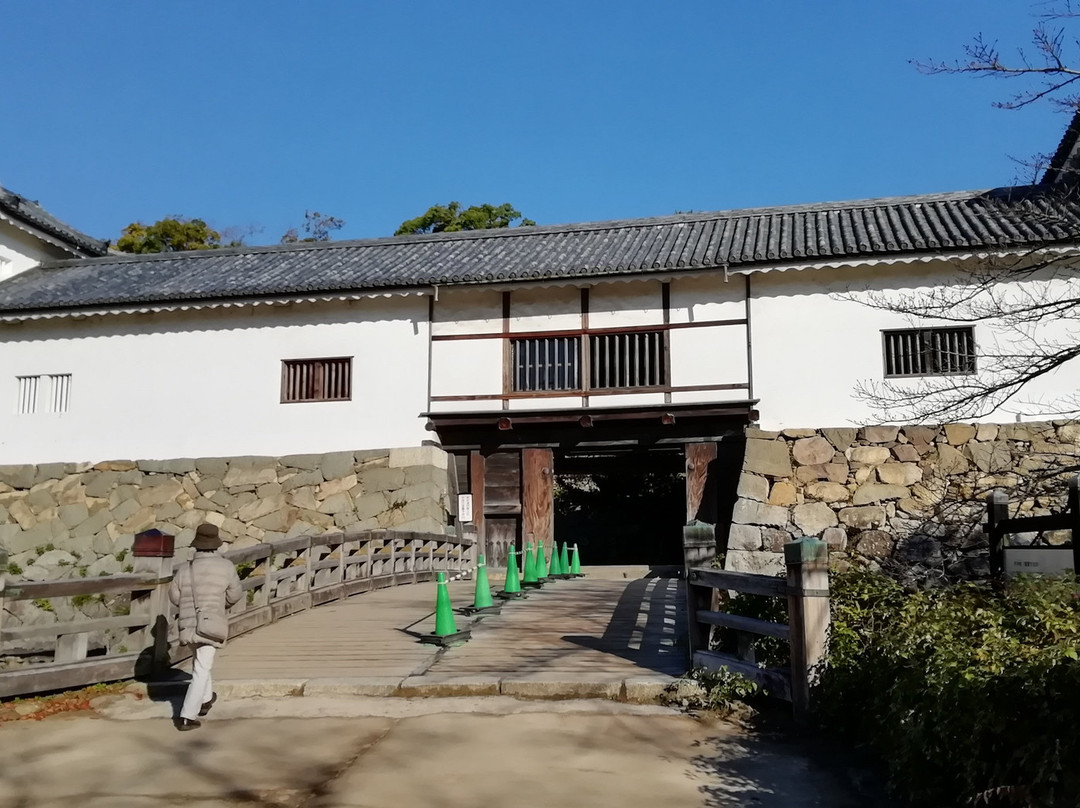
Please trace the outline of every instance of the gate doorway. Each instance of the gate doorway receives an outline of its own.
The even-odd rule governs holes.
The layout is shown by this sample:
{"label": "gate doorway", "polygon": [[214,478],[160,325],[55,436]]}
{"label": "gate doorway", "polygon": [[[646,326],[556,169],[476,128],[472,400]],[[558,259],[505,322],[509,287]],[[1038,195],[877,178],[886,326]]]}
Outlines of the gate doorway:
{"label": "gate doorway", "polygon": [[646,451],[561,455],[555,457],[554,532],[556,542],[579,545],[581,556],[587,565],[638,565],[661,566],[682,564],[682,532],[686,507],[684,457],[679,446],[676,451]]}

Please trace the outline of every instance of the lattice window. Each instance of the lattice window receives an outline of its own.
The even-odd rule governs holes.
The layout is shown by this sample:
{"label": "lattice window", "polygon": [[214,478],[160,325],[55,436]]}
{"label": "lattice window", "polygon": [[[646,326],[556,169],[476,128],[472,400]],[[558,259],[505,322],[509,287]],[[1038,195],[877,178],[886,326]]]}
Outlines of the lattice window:
{"label": "lattice window", "polygon": [[590,335],[590,385],[592,389],[619,388],[642,388],[663,386],[666,381],[664,334],[661,330],[638,332]]}
{"label": "lattice window", "polygon": [[512,340],[513,391],[552,391],[580,389],[580,338],[576,337],[543,337]]}
{"label": "lattice window", "polygon": [[[17,397],[15,410],[17,414],[31,414],[42,412],[58,414],[68,412],[70,406],[71,384],[71,374],[48,374],[46,375],[22,376],[17,377]],[[41,393],[46,394],[43,402]]]}
{"label": "lattice window", "polygon": [[886,377],[971,374],[976,372],[976,349],[972,327],[945,327],[884,332],[884,360]]}
{"label": "lattice window", "polygon": [[282,360],[282,378],[281,399],[282,403],[323,401],[340,401],[351,400],[352,364],[352,357],[294,360]]}

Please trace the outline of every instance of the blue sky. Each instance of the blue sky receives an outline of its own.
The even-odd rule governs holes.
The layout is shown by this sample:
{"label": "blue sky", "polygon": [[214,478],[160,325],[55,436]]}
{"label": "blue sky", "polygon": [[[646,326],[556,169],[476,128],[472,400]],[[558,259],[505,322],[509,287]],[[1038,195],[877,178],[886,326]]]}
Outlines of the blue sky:
{"label": "blue sky", "polygon": [[510,203],[541,224],[980,188],[1013,182],[1019,170],[1009,158],[1054,150],[1068,121],[1047,107],[1011,112],[990,105],[1010,92],[1005,81],[919,74],[908,62],[914,58],[953,58],[978,31],[1010,51],[1027,43],[1034,20],[1026,0],[906,0],[776,0],[692,2],[557,0],[528,4],[241,0],[156,3],[0,0],[0,46],[7,76],[0,100],[0,185],[38,200],[50,211],[93,236],[115,240],[125,223],[176,214],[204,218],[216,227],[252,228],[248,243],[274,243],[312,208],[347,220],[338,238],[382,237],[435,203]]}

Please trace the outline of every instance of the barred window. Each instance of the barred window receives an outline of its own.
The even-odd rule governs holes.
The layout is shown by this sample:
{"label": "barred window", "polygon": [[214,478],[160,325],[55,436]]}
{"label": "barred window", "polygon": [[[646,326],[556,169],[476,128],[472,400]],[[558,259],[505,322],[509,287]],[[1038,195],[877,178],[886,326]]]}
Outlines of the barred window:
{"label": "barred window", "polygon": [[580,390],[580,339],[576,337],[543,337],[512,340],[513,391],[545,391]]}
{"label": "barred window", "polygon": [[283,360],[282,364],[281,403],[324,401],[340,401],[351,400],[352,357],[333,358],[294,360]]}
{"label": "barred window", "polygon": [[663,331],[638,332],[590,335],[590,385],[592,389],[654,387],[663,385],[666,381],[663,336]]}
{"label": "barred window", "polygon": [[946,327],[884,332],[884,360],[886,377],[970,374],[976,372],[976,350],[972,327]]}
{"label": "barred window", "polygon": [[[68,412],[70,404],[71,374],[44,374],[46,375],[17,376],[17,387],[16,414],[32,414],[44,412],[56,414]],[[41,398],[43,393],[46,397],[43,402]]]}

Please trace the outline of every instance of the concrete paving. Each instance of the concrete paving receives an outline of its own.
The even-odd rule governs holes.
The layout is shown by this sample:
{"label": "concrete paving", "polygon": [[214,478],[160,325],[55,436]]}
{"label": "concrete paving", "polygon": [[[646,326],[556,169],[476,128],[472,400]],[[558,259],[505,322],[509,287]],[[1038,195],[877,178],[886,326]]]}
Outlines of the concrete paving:
{"label": "concrete paving", "polygon": [[765,808],[849,808],[885,805],[850,782],[842,769],[820,765],[805,747],[756,738],[729,724],[697,720],[654,705],[632,705],[601,701],[522,702],[504,697],[439,699],[373,698],[262,698],[220,703],[198,731],[179,733],[172,727],[166,706],[128,696],[106,698],[99,718],[84,716],[9,724],[0,729],[0,808],[58,808],[75,804],[87,808],[135,808],[253,806],[284,808],[404,808],[409,805],[448,808],[503,805],[611,808],[733,808],[738,805]]}

